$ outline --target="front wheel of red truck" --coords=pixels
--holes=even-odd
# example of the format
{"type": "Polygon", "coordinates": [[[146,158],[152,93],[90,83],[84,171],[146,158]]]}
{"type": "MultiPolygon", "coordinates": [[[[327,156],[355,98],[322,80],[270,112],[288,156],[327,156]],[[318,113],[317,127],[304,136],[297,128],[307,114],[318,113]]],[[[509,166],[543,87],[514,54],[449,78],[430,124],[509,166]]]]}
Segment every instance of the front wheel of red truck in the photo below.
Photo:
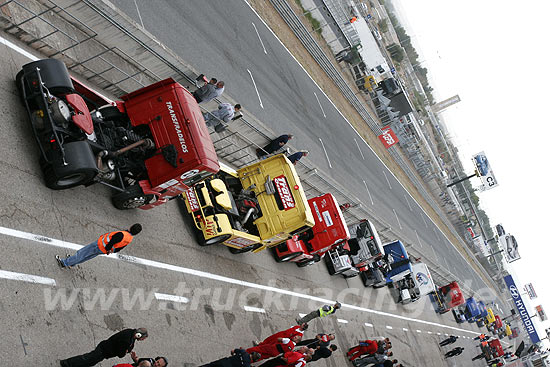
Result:
{"type": "Polygon", "coordinates": [[[113,205],[118,209],[123,210],[134,209],[144,205],[148,203],[153,199],[153,195],[147,195],[143,193],[143,191],[139,185],[133,185],[128,187],[127,187],[125,191],[116,193],[112,198],[113,205]]]}

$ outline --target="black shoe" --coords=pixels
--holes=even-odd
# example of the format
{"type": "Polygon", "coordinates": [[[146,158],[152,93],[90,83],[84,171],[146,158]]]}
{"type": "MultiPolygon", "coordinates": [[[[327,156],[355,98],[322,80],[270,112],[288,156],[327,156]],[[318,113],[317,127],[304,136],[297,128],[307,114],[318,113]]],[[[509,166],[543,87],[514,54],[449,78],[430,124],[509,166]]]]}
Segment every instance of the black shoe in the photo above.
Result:
{"type": "Polygon", "coordinates": [[[56,255],[55,258],[58,264],[61,268],[66,268],[66,266],[61,259],[59,255],[56,255]]]}

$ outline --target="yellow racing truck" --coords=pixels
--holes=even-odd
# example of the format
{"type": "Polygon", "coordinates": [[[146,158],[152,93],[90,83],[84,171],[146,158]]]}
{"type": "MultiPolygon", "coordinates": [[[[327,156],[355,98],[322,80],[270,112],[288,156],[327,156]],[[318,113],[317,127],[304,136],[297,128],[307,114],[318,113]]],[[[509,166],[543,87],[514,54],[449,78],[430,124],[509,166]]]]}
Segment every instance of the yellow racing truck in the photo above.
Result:
{"type": "Polygon", "coordinates": [[[272,247],[314,226],[314,218],[294,166],[284,155],[280,154],[241,168],[236,171],[223,165],[218,173],[182,193],[188,212],[192,215],[200,246],[222,243],[227,246],[232,253],[243,253],[249,251],[258,252],[268,247],[272,247]]]}

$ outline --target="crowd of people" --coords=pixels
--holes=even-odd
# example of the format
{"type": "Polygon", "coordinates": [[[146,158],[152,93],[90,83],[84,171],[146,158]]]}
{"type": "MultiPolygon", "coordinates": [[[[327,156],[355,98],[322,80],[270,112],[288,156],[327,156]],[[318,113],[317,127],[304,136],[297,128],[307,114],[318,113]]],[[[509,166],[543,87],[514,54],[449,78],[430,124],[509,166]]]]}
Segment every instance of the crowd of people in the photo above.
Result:
{"type": "MultiPolygon", "coordinates": [[[[230,122],[243,116],[239,113],[243,107],[238,103],[234,105],[230,103],[220,103],[217,110],[202,113],[207,126],[214,128],[214,131],[219,133],[225,130],[230,122]]],[[[206,103],[222,95],[225,89],[225,83],[216,79],[217,78],[206,79],[202,73],[197,79],[197,81],[204,81],[204,84],[195,91],[192,94],[198,104],[206,103]]],[[[283,134],[272,140],[265,146],[256,150],[257,158],[263,158],[273,153],[280,152],[290,139],[294,136],[290,134],[283,134]]],[[[287,156],[291,163],[295,164],[302,158],[308,155],[308,150],[300,150],[287,156]]]]}

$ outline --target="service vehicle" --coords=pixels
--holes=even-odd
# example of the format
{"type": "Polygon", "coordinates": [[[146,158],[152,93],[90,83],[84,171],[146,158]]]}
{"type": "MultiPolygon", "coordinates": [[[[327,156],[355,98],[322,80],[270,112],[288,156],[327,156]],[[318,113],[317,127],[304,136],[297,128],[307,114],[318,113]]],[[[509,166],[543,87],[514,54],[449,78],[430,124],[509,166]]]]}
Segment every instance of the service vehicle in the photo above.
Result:
{"type": "Polygon", "coordinates": [[[328,193],[323,195],[309,199],[308,204],[313,214],[315,223],[314,226],[291,238],[275,247],[274,250],[277,262],[288,261],[296,263],[298,267],[302,267],[311,265],[321,260],[327,251],[350,238],[350,233],[336,198],[332,194],[328,193]]]}
{"type": "Polygon", "coordinates": [[[486,361],[489,361],[500,357],[504,355],[505,354],[502,346],[499,339],[493,339],[485,343],[481,343],[481,350],[484,355],[486,361]]]}
{"type": "Polygon", "coordinates": [[[406,274],[405,276],[388,284],[391,293],[396,302],[406,304],[417,301],[423,296],[432,294],[437,289],[434,283],[430,272],[425,263],[415,263],[411,265],[411,272],[406,274]]]}
{"type": "Polygon", "coordinates": [[[57,191],[81,185],[102,184],[115,190],[111,200],[117,209],[150,209],[178,196],[188,188],[219,170],[217,156],[199,107],[192,95],[182,86],[172,79],[166,79],[122,96],[120,101],[113,102],[71,77],[64,63],[56,59],[44,59],[25,64],[16,77],[16,82],[29,118],[35,139],[41,153],[39,161],[46,186],[57,191]]]}
{"type": "Polygon", "coordinates": [[[487,325],[487,330],[492,333],[496,335],[498,335],[499,332],[502,327],[503,329],[503,323],[501,317],[498,315],[496,315],[494,316],[495,320],[494,322],[487,325]]]}
{"type": "Polygon", "coordinates": [[[370,265],[377,260],[382,259],[385,254],[381,240],[373,223],[369,219],[364,219],[359,222],[348,227],[350,238],[347,243],[343,243],[335,248],[329,250],[325,259],[328,268],[329,274],[333,275],[340,274],[347,278],[356,276],[362,271],[366,271],[370,265]]]}
{"type": "Polygon", "coordinates": [[[478,318],[481,313],[481,309],[479,307],[479,303],[472,297],[466,299],[464,304],[453,309],[452,310],[453,315],[457,323],[474,322],[478,318]]]}
{"type": "Polygon", "coordinates": [[[236,170],[223,165],[218,173],[207,178],[182,194],[187,210],[192,216],[199,244],[204,246],[221,243],[229,247],[232,253],[241,253],[249,251],[258,252],[268,247],[272,247],[313,227],[315,222],[297,173],[293,164],[282,154],[278,154],[236,170]]]}
{"type": "Polygon", "coordinates": [[[436,312],[441,314],[445,313],[449,311],[453,308],[461,305],[465,303],[464,297],[457,282],[454,281],[446,285],[438,288],[433,295],[433,299],[436,305],[436,312]]]}
{"type": "MultiPolygon", "coordinates": [[[[479,310],[480,308],[480,313],[476,319],[475,320],[477,326],[479,327],[483,327],[485,323],[484,322],[485,319],[488,315],[488,310],[484,302],[483,301],[479,301],[478,304],[479,310]]],[[[474,321],[469,321],[472,322],[474,321]]]]}

